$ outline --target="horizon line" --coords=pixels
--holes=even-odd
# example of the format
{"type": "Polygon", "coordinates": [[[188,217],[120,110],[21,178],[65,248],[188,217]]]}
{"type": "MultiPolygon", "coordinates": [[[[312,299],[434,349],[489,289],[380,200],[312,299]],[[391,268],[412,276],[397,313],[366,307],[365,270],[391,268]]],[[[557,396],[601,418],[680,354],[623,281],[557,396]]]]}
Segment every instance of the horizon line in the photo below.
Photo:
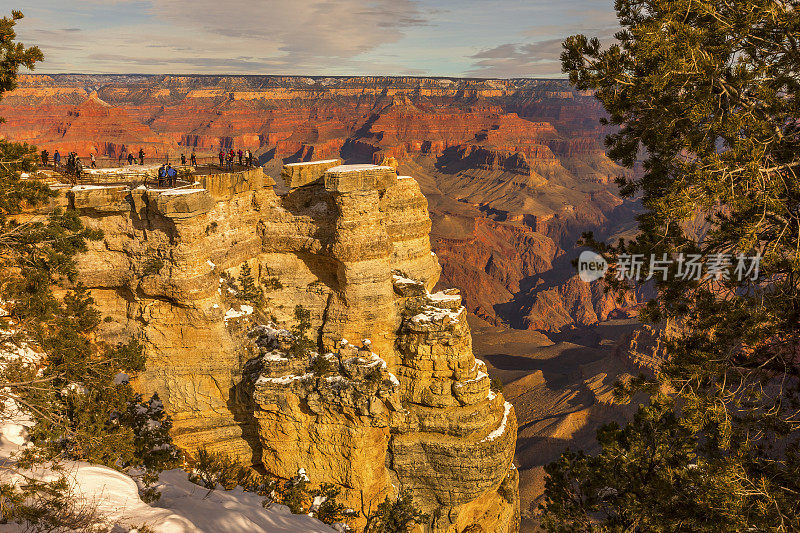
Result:
{"type": "Polygon", "coordinates": [[[145,77],[164,76],[222,77],[273,77],[296,78],[401,78],[428,79],[472,80],[481,81],[506,81],[523,80],[546,81],[570,81],[567,77],[558,78],[548,77],[482,77],[460,76],[432,75],[361,75],[357,74],[347,75],[340,74],[336,75],[314,74],[268,74],[194,73],[138,73],[134,72],[124,73],[103,73],[69,72],[50,73],[46,72],[20,72],[19,75],[36,76],[141,76],[145,77]]]}

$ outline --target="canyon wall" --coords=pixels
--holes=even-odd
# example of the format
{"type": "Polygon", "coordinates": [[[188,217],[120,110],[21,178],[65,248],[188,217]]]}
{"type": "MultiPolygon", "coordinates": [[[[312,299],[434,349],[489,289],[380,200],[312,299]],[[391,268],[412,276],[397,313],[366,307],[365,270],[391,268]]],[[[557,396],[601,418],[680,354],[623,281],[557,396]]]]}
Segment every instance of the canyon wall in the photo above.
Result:
{"type": "Polygon", "coordinates": [[[105,155],[113,161],[144,148],[148,161],[197,152],[203,162],[215,160],[218,149],[251,149],[270,176],[277,179],[285,163],[337,158],[351,163],[397,161],[399,173],[414,175],[428,200],[433,222],[432,242],[443,263],[443,285],[461,288],[467,310],[492,324],[554,332],[573,325],[593,324],[613,314],[626,313],[633,301],[618,304],[613,296],[594,292],[574,278],[570,260],[577,254],[576,242],[583,231],[592,231],[601,238],[616,238],[632,230],[636,204],[619,198],[613,178],[629,173],[606,158],[601,139],[607,131],[598,124],[603,110],[590,93],[575,91],[565,80],[486,80],[437,78],[235,76],[31,75],[20,78],[20,86],[0,101],[0,115],[7,119],[0,127],[0,136],[35,143],[39,148],[105,155]]]}
{"type": "Polygon", "coordinates": [[[240,456],[285,479],[304,469],[314,483],[330,482],[341,486],[343,502],[362,513],[357,525],[386,497],[408,488],[429,519],[425,532],[513,532],[519,524],[518,475],[513,463],[516,438],[515,409],[490,384],[485,364],[473,356],[470,330],[458,290],[433,291],[441,270],[430,248],[428,206],[416,180],[399,176],[391,166],[345,165],[337,160],[286,165],[282,170],[283,191],[276,194],[275,181],[259,169],[201,176],[189,187],[159,190],[121,185],[63,187],[59,202],[77,209],[88,228],[103,230],[104,238],[79,257],[79,281],[88,286],[107,319],[101,333],[110,343],[133,337],[144,343],[147,369],[135,380],[138,390],[158,393],[173,417],[175,443],[192,451],[202,447],[240,456]],[[299,335],[297,305],[309,312],[309,336],[317,353],[295,358],[291,350],[299,335]],[[239,279],[247,264],[260,296],[244,302],[239,279]]]}

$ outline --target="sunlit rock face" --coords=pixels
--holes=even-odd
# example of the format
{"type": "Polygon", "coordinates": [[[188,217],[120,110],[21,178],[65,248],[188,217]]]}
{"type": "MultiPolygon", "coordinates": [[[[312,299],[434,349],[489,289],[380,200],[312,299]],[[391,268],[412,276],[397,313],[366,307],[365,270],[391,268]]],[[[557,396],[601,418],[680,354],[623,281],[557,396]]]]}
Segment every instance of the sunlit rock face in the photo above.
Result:
{"type": "MultiPolygon", "coordinates": [[[[566,80],[494,80],[382,77],[57,75],[21,75],[18,88],[0,100],[0,136],[35,144],[39,149],[75,151],[84,159],[92,152],[116,161],[143,148],[147,163],[197,152],[201,163],[216,160],[218,149],[250,150],[273,178],[278,180],[285,162],[394,162],[393,168],[416,179],[428,200],[433,226],[429,237],[442,266],[441,287],[459,287],[467,311],[494,325],[549,331],[590,324],[624,313],[634,301],[617,302],[616,295],[580,285],[570,264],[580,234],[591,230],[598,239],[630,238],[635,216],[631,202],[620,199],[613,178],[628,173],[605,157],[602,139],[607,130],[599,124],[603,106],[589,93],[573,89],[566,80]]],[[[318,173],[314,166],[301,165],[287,170],[289,187],[299,187],[318,173]]]]}
{"type": "Polygon", "coordinates": [[[79,258],[80,282],[90,287],[100,309],[110,318],[101,332],[109,342],[135,337],[144,344],[148,363],[135,385],[143,392],[158,392],[174,419],[174,440],[187,449],[207,448],[236,455],[286,479],[303,467],[314,483],[329,482],[342,486],[344,502],[367,515],[385,498],[407,488],[430,518],[425,531],[460,532],[474,524],[488,532],[516,531],[519,522],[518,477],[512,462],[516,438],[516,418],[512,406],[490,387],[485,365],[473,357],[470,331],[459,291],[432,292],[441,270],[430,245],[427,203],[415,179],[398,176],[393,166],[347,165],[333,159],[284,167],[282,194],[260,169],[199,177],[199,182],[185,188],[159,190],[111,185],[67,189],[63,201],[77,209],[88,227],[103,230],[104,237],[79,258]],[[290,355],[298,304],[310,313],[309,335],[319,353],[298,358],[290,355]],[[262,296],[259,306],[241,299],[238,279],[246,263],[262,296]]]}

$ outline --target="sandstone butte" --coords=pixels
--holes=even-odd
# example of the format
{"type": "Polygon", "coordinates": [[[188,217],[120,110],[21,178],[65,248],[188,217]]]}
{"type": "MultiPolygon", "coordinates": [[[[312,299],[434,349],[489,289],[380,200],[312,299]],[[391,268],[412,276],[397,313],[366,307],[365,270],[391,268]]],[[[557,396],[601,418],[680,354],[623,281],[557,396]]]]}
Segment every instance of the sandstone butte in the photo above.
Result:
{"type": "Polygon", "coordinates": [[[201,157],[215,154],[220,148],[251,149],[270,175],[277,179],[284,163],[342,157],[347,162],[397,160],[399,174],[414,175],[428,200],[433,226],[430,239],[443,267],[440,287],[459,287],[468,312],[493,325],[556,332],[566,327],[595,324],[623,312],[635,301],[618,304],[614,295],[579,282],[569,264],[582,231],[593,231],[599,239],[616,239],[632,229],[635,206],[619,198],[612,178],[627,172],[606,159],[601,138],[606,132],[598,123],[602,110],[592,95],[572,89],[566,81],[525,79],[504,80],[380,77],[64,75],[21,75],[18,89],[3,96],[0,113],[7,123],[0,125],[0,135],[53,151],[77,151],[82,158],[93,152],[114,159],[143,147],[148,161],[195,150],[201,157]]]}
{"type": "Polygon", "coordinates": [[[410,489],[417,504],[431,516],[424,532],[513,532],[520,526],[518,474],[513,462],[517,430],[515,410],[500,393],[492,392],[485,364],[473,356],[471,333],[458,290],[433,291],[441,270],[429,243],[430,221],[425,197],[414,178],[399,178],[392,166],[342,165],[339,159],[283,166],[284,193],[276,194],[274,181],[259,169],[197,177],[200,182],[184,188],[159,190],[123,185],[66,185],[55,203],[76,209],[87,227],[103,230],[104,238],[79,257],[79,282],[86,285],[110,322],[103,322],[102,337],[111,342],[137,337],[145,346],[147,363],[135,386],[144,393],[158,392],[174,419],[174,442],[188,450],[207,449],[235,455],[286,479],[303,467],[314,483],[331,482],[342,488],[342,501],[365,515],[401,489],[410,489]],[[286,356],[296,304],[311,314],[311,336],[334,370],[324,375],[312,373],[309,361],[286,356]],[[233,283],[246,263],[264,296],[263,306],[255,308],[236,298],[233,283]]]}

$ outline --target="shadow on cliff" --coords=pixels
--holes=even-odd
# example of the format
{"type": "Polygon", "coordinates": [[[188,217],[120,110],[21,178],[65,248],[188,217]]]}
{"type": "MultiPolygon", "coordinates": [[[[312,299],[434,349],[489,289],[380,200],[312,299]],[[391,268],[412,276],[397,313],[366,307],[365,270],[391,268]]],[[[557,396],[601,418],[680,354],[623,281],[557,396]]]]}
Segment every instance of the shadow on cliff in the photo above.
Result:
{"type": "Polygon", "coordinates": [[[527,315],[535,300],[538,293],[563,286],[569,278],[577,273],[576,269],[571,263],[572,259],[578,255],[579,251],[571,251],[555,258],[551,263],[552,267],[543,273],[525,277],[519,283],[519,289],[514,295],[512,300],[494,305],[493,308],[497,316],[503,319],[512,329],[527,329],[526,324],[527,315]]]}
{"type": "Polygon", "coordinates": [[[252,397],[252,386],[244,375],[241,380],[229,389],[229,393],[227,406],[235,422],[240,428],[243,440],[247,443],[251,450],[252,454],[250,460],[253,465],[261,465],[262,461],[262,450],[258,433],[258,424],[253,414],[255,409],[255,404],[252,397]]]}

